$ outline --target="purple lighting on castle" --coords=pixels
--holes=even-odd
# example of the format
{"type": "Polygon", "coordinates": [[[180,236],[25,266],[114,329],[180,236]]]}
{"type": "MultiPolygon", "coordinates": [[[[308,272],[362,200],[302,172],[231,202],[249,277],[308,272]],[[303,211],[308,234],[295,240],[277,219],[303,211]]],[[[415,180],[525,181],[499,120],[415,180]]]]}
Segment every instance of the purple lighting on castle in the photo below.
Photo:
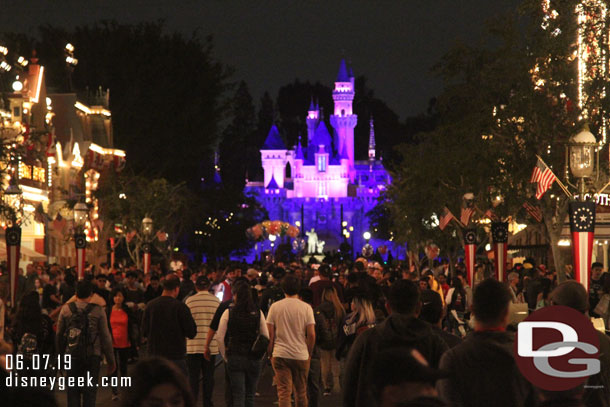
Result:
{"type": "Polygon", "coordinates": [[[371,134],[368,145],[368,160],[355,162],[354,147],[354,131],[358,118],[353,112],[352,105],[355,93],[354,78],[351,68],[342,59],[332,95],[334,102],[334,114],[330,116],[330,122],[335,134],[334,139],[324,121],[318,104],[312,100],[306,115],[307,135],[307,146],[303,146],[300,139],[295,149],[286,148],[275,125],[272,126],[260,151],[264,175],[263,182],[248,182],[245,189],[246,193],[256,197],[269,213],[270,219],[278,219],[292,224],[303,221],[303,230],[315,229],[320,239],[326,242],[325,250],[336,250],[344,240],[342,221],[353,228],[354,247],[357,252],[364,243],[362,233],[370,229],[366,213],[374,207],[381,192],[389,182],[390,178],[381,161],[376,159],[373,120],[370,121],[371,134]]]}

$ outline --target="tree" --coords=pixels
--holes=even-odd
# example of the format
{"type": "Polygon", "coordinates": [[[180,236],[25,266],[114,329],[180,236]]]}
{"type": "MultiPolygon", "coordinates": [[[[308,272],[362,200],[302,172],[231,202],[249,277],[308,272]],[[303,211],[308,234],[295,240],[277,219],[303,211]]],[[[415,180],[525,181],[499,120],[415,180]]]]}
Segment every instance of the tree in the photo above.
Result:
{"type": "Polygon", "coordinates": [[[141,245],[145,241],[141,231],[143,218],[148,217],[154,221],[154,229],[161,232],[153,237],[155,246],[160,253],[168,260],[172,248],[176,247],[180,239],[194,221],[195,211],[192,203],[195,198],[189,191],[184,184],[172,184],[163,178],[153,179],[133,175],[128,172],[121,175],[108,174],[103,180],[95,194],[99,201],[99,213],[104,225],[104,236],[112,236],[117,230],[119,239],[124,239],[131,259],[136,265],[140,266],[141,245]]]}
{"type": "MultiPolygon", "coordinates": [[[[444,236],[461,237],[456,233],[442,234],[431,220],[433,214],[439,215],[445,205],[459,212],[462,195],[467,192],[475,193],[477,206],[486,210],[496,196],[501,196],[504,202],[494,210],[504,218],[520,216],[522,203],[533,196],[533,187],[529,180],[538,153],[560,177],[567,175],[564,147],[570,137],[581,129],[580,115],[586,115],[595,133],[602,134],[599,111],[607,111],[607,98],[603,89],[605,83],[595,76],[585,86],[585,93],[592,95],[580,107],[577,71],[577,17],[575,13],[577,1],[554,2],[555,11],[542,9],[539,1],[526,0],[517,12],[490,22],[486,35],[477,46],[459,45],[446,55],[434,70],[445,80],[445,87],[436,104],[439,120],[436,130],[419,135],[416,146],[403,144],[398,150],[402,159],[394,174],[394,182],[387,192],[388,205],[393,215],[393,231],[400,240],[420,243],[430,238],[439,240],[444,236]]],[[[567,198],[556,184],[540,201],[547,237],[552,249],[555,268],[562,278],[564,260],[557,244],[567,213],[567,198]]],[[[587,186],[593,190],[601,184],[592,182],[587,186]]],[[[608,146],[599,144],[605,150],[608,146]]]]}
{"type": "Polygon", "coordinates": [[[225,184],[240,191],[243,190],[245,177],[248,169],[255,162],[259,154],[258,147],[252,144],[256,128],[255,109],[247,86],[245,82],[241,81],[231,103],[230,116],[233,119],[223,133],[223,138],[220,144],[220,165],[222,177],[225,184]]]}
{"type": "Polygon", "coordinates": [[[198,188],[206,166],[212,167],[213,161],[205,159],[211,157],[219,138],[219,126],[227,106],[224,93],[231,87],[227,81],[231,71],[213,58],[213,37],[202,38],[195,32],[189,39],[177,33],[167,34],[163,22],[153,22],[129,25],[112,22],[103,22],[87,26],[78,27],[70,31],[48,26],[40,27],[40,39],[37,46],[42,63],[48,66],[48,81],[52,87],[65,91],[70,90],[69,77],[65,64],[64,46],[68,41],[74,45],[78,64],[71,75],[72,87],[79,90],[105,88],[110,89],[110,108],[112,112],[116,147],[125,150],[128,158],[127,165],[137,173],[148,174],[152,177],[162,177],[173,183],[185,181],[188,187],[194,190],[198,188]]]}

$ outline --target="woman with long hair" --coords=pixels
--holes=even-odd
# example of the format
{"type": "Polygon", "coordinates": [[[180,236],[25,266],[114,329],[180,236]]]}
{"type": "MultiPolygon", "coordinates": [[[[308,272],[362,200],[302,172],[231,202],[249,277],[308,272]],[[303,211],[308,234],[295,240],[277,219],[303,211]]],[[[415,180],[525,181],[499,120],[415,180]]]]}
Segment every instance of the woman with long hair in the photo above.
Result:
{"type": "Polygon", "coordinates": [[[233,286],[232,292],[234,304],[222,314],[217,334],[217,339],[219,350],[228,366],[229,380],[233,396],[233,407],[254,407],[254,396],[261,369],[261,356],[252,355],[251,349],[259,334],[269,338],[269,334],[264,315],[254,300],[250,286],[244,283],[238,283],[233,286]]]}
{"type": "Polygon", "coordinates": [[[345,311],[339,299],[335,287],[325,287],[322,292],[322,300],[319,306],[315,310],[316,315],[320,315],[324,325],[320,327],[325,333],[316,344],[320,353],[320,357],[322,380],[324,391],[324,395],[327,396],[331,394],[334,383],[335,372],[338,372],[338,364],[334,354],[337,347],[338,333],[345,316],[345,311]]]}
{"type": "Polygon", "coordinates": [[[371,300],[365,291],[358,289],[354,293],[351,303],[351,311],[344,319],[338,333],[337,348],[335,354],[340,363],[340,369],[341,383],[343,383],[343,378],[345,366],[345,361],[351,347],[357,336],[365,330],[375,326],[376,320],[375,312],[371,300]]]}
{"type": "Polygon", "coordinates": [[[39,300],[39,293],[32,291],[22,297],[14,320],[11,327],[11,335],[14,346],[13,347],[14,352],[23,355],[25,370],[33,374],[44,375],[43,370],[28,368],[32,362],[33,355],[50,354],[54,354],[54,339],[53,322],[48,316],[43,314],[39,300]]]}
{"type": "Polygon", "coordinates": [[[463,321],[464,315],[469,307],[468,300],[468,296],[460,277],[456,276],[452,280],[452,286],[449,290],[446,297],[448,323],[450,332],[461,337],[465,336],[465,328],[461,326],[460,321],[463,321]],[[459,318],[460,322],[455,318],[459,318]]]}
{"type": "MultiPolygon", "coordinates": [[[[115,370],[111,375],[117,377],[120,369],[120,377],[127,377],[127,372],[128,360],[132,346],[137,343],[134,336],[135,318],[131,310],[125,303],[125,290],[118,286],[110,292],[107,308],[107,316],[108,324],[112,339],[115,356],[117,363],[115,370]]],[[[112,387],[112,400],[118,400],[118,387],[112,387]]]]}

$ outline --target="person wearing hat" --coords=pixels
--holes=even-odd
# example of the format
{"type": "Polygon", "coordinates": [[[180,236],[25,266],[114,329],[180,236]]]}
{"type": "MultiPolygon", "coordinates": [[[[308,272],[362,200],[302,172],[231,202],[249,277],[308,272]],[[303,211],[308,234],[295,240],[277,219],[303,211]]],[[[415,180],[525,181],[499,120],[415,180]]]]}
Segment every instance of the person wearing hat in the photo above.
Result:
{"type": "Polygon", "coordinates": [[[369,376],[373,398],[377,401],[377,406],[381,407],[436,406],[441,407],[447,405],[438,398],[438,394],[435,388],[435,384],[438,380],[447,376],[445,372],[432,368],[420,352],[412,348],[394,348],[381,351],[376,356],[373,361],[369,376]]]}
{"type": "Polygon", "coordinates": [[[196,293],[185,300],[186,305],[189,308],[197,326],[197,335],[192,339],[187,339],[187,364],[191,389],[195,400],[197,400],[199,389],[199,377],[201,372],[203,379],[203,403],[204,407],[212,407],[212,397],[214,382],[214,370],[216,357],[219,353],[218,345],[216,339],[212,339],[208,347],[210,351],[210,356],[209,360],[204,357],[206,339],[211,321],[220,303],[219,299],[209,292],[211,281],[205,276],[199,276],[195,283],[196,293]]]}

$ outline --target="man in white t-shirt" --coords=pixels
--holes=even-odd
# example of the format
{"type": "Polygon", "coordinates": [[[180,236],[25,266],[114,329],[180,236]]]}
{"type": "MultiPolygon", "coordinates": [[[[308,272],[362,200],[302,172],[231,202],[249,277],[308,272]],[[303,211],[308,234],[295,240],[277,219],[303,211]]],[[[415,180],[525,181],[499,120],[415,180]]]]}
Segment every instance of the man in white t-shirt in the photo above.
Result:
{"type": "Polygon", "coordinates": [[[307,396],[307,378],[311,356],[315,342],[315,326],[313,310],[308,304],[298,299],[300,283],[293,275],[288,275],[281,281],[281,287],[285,294],[286,298],[273,303],[268,312],[267,320],[270,341],[268,353],[272,356],[272,364],[276,377],[279,407],[291,407],[291,398],[293,385],[295,390],[295,407],[307,407],[308,403],[307,396]]]}

